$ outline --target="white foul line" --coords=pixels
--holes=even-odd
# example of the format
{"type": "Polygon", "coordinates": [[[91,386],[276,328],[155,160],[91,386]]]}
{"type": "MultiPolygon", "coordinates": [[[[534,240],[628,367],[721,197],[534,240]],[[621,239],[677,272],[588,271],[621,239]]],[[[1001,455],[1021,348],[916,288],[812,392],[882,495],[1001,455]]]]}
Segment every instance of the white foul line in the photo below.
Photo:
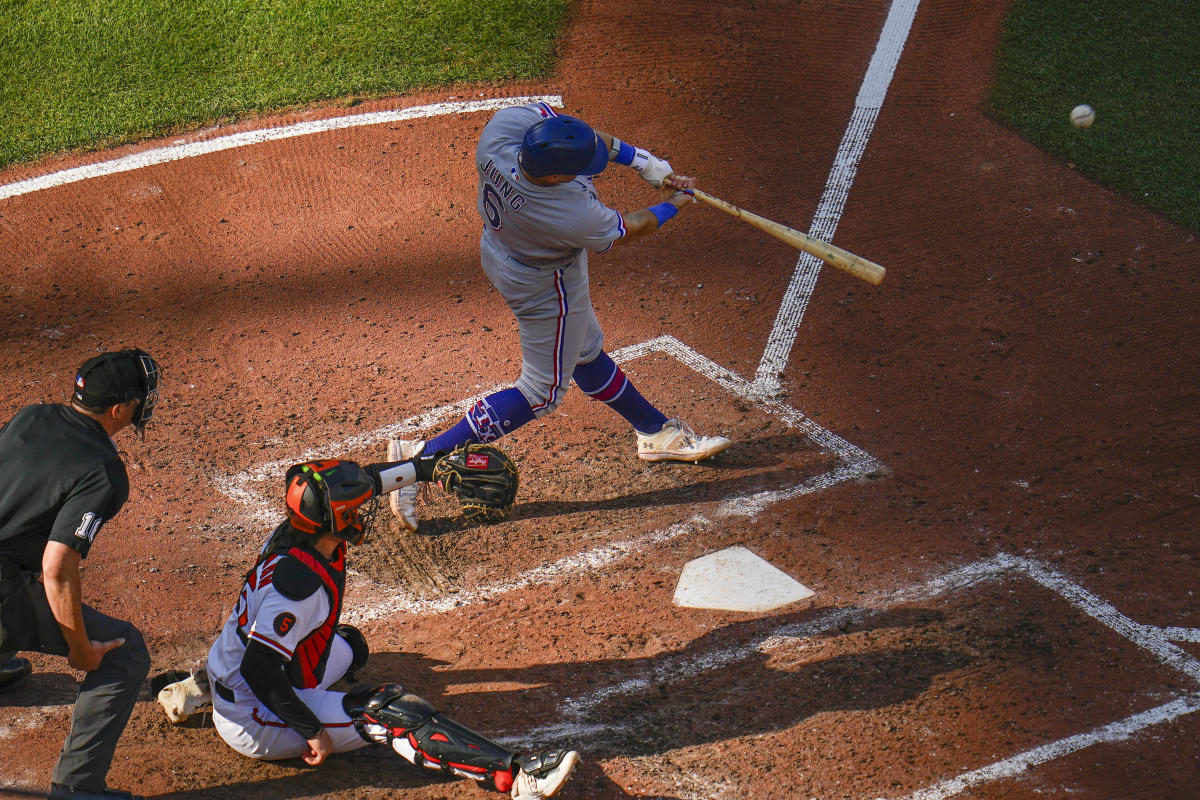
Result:
{"type": "MultiPolygon", "coordinates": [[[[810,229],[811,235],[827,241],[832,241],[856,175],[858,165],[866,148],[909,34],[920,0],[895,0],[891,6],[856,100],[849,125],[843,136],[810,229]]],[[[804,252],[799,259],[775,320],[754,381],[762,395],[772,396],[780,394],[779,373],[786,367],[801,321],[821,270],[822,261],[804,252]]]]}
{"type": "Polygon", "coordinates": [[[1097,744],[1127,740],[1145,728],[1172,721],[1200,709],[1200,696],[1187,696],[1084,733],[1051,742],[1017,755],[920,790],[908,796],[905,800],[943,800],[958,794],[972,787],[1012,777],[1029,769],[1097,744]]]}
{"type": "Polygon", "coordinates": [[[157,148],[111,160],[68,169],[0,186],[0,200],[89,179],[254,144],[360,126],[383,124],[442,115],[471,113],[522,105],[540,101],[556,107],[563,107],[562,98],[558,94],[437,103],[404,108],[399,110],[375,112],[297,123],[285,126],[242,132],[212,139],[157,148]]]}

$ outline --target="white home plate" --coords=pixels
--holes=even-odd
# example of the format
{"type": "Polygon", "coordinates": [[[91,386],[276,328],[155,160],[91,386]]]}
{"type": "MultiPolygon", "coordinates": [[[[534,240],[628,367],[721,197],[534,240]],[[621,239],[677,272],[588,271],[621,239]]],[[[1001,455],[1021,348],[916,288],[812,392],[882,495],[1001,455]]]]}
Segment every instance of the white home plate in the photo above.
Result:
{"type": "Polygon", "coordinates": [[[686,564],[681,573],[674,596],[675,604],[686,607],[753,612],[769,611],[812,596],[815,592],[744,547],[735,546],[696,559],[686,564]]]}

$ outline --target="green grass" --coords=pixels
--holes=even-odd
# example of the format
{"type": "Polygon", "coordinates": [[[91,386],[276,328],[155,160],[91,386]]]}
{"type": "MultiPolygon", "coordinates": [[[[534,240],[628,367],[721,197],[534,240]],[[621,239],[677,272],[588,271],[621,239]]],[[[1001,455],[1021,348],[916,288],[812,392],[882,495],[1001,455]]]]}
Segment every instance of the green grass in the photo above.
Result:
{"type": "Polygon", "coordinates": [[[1013,0],[1000,47],[990,105],[995,116],[1030,141],[1064,158],[1101,184],[1133,198],[1192,229],[1200,231],[1200,3],[1195,0],[1013,0]],[[1090,129],[1075,129],[1067,120],[1071,108],[1085,102],[1096,108],[1096,121],[1090,129]]]}
{"type": "Polygon", "coordinates": [[[0,0],[0,167],[57,152],[109,146],[255,112],[338,98],[368,98],[457,83],[530,78],[545,75],[553,64],[557,36],[570,3],[566,0],[157,0],[0,0]]]}

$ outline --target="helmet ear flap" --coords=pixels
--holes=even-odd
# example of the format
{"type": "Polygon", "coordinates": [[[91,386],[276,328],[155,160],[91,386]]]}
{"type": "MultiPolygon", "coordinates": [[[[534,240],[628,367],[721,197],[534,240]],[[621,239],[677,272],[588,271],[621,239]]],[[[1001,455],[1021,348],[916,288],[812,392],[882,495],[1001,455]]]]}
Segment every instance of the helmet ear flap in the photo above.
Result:
{"type": "Polygon", "coordinates": [[[328,494],[323,488],[320,473],[313,469],[313,464],[299,464],[289,469],[286,475],[285,506],[288,519],[293,528],[305,534],[316,535],[328,529],[331,516],[328,506],[328,494]]]}
{"type": "Polygon", "coordinates": [[[375,480],[355,462],[332,460],[308,462],[291,466],[285,476],[285,507],[289,523],[299,532],[311,535],[331,533],[353,544],[363,542],[374,506],[363,507],[375,497],[375,480]]]}

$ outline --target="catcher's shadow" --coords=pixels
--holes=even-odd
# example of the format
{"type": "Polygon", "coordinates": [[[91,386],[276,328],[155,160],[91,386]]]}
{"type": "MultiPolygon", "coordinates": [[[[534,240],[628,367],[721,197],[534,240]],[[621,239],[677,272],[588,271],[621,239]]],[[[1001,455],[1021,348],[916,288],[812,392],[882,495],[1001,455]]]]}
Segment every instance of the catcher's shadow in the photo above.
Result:
{"type": "MultiPolygon", "coordinates": [[[[813,612],[805,611],[723,626],[678,649],[649,657],[538,665],[521,669],[447,670],[414,654],[384,653],[371,656],[369,682],[390,675],[407,675],[406,688],[423,696],[450,716],[501,741],[519,740],[530,747],[570,746],[595,757],[658,755],[675,749],[785,730],[821,712],[882,708],[904,702],[927,690],[937,675],[963,668],[971,659],[950,649],[925,646],[881,648],[811,659],[803,647],[765,652],[760,643],[810,619],[813,612]],[[507,683],[530,687],[513,690],[465,692],[454,687],[507,683]],[[537,730],[565,730],[560,739],[536,740],[537,730]]],[[[807,644],[854,631],[915,627],[935,623],[942,615],[922,608],[873,613],[863,622],[802,640],[807,644]]]]}
{"type": "MultiPolygon", "coordinates": [[[[449,664],[417,653],[373,653],[358,680],[368,684],[398,682],[433,703],[442,713],[518,751],[565,745],[582,751],[585,760],[561,795],[564,800],[586,797],[592,800],[678,800],[666,795],[631,794],[606,776],[601,761],[606,758],[652,756],[684,747],[785,730],[822,711],[876,709],[908,700],[927,689],[936,675],[964,667],[971,659],[949,650],[924,646],[879,649],[808,660],[801,649],[791,658],[777,649],[765,654],[759,644],[813,619],[811,610],[767,617],[717,628],[680,649],[648,657],[537,665],[519,669],[447,670],[449,664]],[[515,684],[532,688],[462,692],[464,684],[515,684]],[[551,741],[538,741],[538,731],[568,730],[551,741]],[[571,731],[597,731],[585,736],[571,731]]],[[[434,785],[455,794],[474,791],[465,780],[414,767],[384,747],[371,747],[331,757],[324,765],[312,769],[299,760],[252,763],[253,778],[218,786],[159,795],[180,800],[195,798],[248,798],[307,797],[373,789],[398,790],[434,785]]],[[[810,645],[847,634],[930,625],[942,619],[939,612],[916,608],[877,613],[864,611],[861,620],[802,640],[810,645]]]]}

